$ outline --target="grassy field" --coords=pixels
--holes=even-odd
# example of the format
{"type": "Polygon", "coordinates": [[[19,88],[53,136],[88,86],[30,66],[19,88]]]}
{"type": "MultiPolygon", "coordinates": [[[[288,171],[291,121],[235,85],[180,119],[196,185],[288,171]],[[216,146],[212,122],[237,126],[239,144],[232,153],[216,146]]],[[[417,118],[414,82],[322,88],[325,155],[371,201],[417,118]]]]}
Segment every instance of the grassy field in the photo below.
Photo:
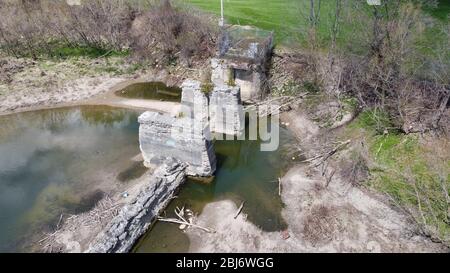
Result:
{"type": "MultiPolygon", "coordinates": [[[[267,30],[275,31],[276,41],[285,43],[302,41],[305,36],[302,32],[308,21],[309,11],[309,0],[224,0],[225,18],[229,23],[245,25],[252,25],[267,30]]],[[[334,1],[328,0],[322,2],[320,18],[321,22],[320,32],[324,34],[329,31],[332,21],[334,18],[333,14],[335,6],[334,1]]],[[[179,0],[179,2],[186,4],[191,4],[199,8],[220,15],[220,0],[179,0]]],[[[446,1],[442,1],[438,9],[428,11],[435,17],[445,21],[450,11],[450,4],[446,1]]],[[[351,26],[344,26],[342,29],[341,37],[347,37],[346,33],[352,32],[351,26]]]]}
{"type": "MultiPolygon", "coordinates": [[[[269,1],[263,0],[224,0],[225,16],[227,22],[235,24],[248,25],[252,25],[267,30],[275,31],[277,41],[293,41],[301,39],[301,25],[305,22],[308,15],[304,0],[273,0],[269,1]]],[[[218,15],[220,14],[220,0],[180,0],[180,2],[191,4],[204,10],[213,12],[218,15]]]]}

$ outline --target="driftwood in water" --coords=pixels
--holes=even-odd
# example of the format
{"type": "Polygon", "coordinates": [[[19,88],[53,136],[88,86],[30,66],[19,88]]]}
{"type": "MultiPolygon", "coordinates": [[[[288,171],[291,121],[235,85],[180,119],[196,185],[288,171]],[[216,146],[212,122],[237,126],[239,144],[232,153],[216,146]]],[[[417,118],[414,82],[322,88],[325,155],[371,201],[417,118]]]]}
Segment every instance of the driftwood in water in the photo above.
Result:
{"type": "Polygon", "coordinates": [[[176,207],[174,211],[178,219],[174,218],[159,217],[157,218],[159,221],[171,223],[179,224],[182,226],[192,227],[197,228],[209,233],[214,233],[216,232],[212,229],[200,226],[192,223],[192,219],[193,215],[191,211],[186,209],[186,211],[188,211],[188,217],[190,212],[191,216],[191,217],[187,219],[183,216],[185,215],[185,209],[183,206],[180,210],[180,208],[176,207]]]}
{"type": "Polygon", "coordinates": [[[241,213],[245,203],[245,201],[243,201],[241,205],[238,209],[234,217],[235,220],[240,214],[241,213]]]}
{"type": "Polygon", "coordinates": [[[170,218],[158,217],[158,221],[159,221],[184,225],[200,229],[206,232],[210,233],[214,233],[217,232],[212,229],[189,223],[189,222],[181,220],[174,218],[170,218]]]}
{"type": "Polygon", "coordinates": [[[282,188],[281,178],[278,178],[278,193],[281,198],[282,188]]]}

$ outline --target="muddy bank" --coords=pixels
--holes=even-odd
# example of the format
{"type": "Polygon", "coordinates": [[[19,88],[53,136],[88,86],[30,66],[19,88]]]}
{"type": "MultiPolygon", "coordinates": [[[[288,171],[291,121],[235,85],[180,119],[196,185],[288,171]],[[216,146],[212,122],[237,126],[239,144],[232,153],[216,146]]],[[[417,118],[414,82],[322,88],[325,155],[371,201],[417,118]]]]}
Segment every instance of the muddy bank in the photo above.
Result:
{"type": "MultiPolygon", "coordinates": [[[[289,228],[279,232],[265,232],[246,219],[245,211],[235,219],[234,217],[238,209],[234,203],[226,200],[208,204],[196,220],[196,224],[217,230],[214,234],[195,229],[188,229],[187,233],[190,240],[190,252],[447,252],[447,248],[441,244],[432,242],[429,238],[422,235],[416,224],[412,222],[408,216],[390,206],[384,197],[361,187],[354,186],[341,177],[339,170],[335,170],[332,178],[323,174],[324,170],[301,163],[291,168],[284,176],[281,181],[282,200],[285,206],[282,211],[282,215],[289,228]]],[[[322,134],[329,135],[330,131],[322,130],[303,113],[295,110],[282,115],[282,122],[294,132],[301,142],[301,150],[305,156],[313,155],[317,145],[324,145],[322,134]]]]}
{"type": "Polygon", "coordinates": [[[31,110],[45,109],[57,106],[66,106],[75,105],[75,103],[106,92],[119,83],[127,79],[125,78],[106,77],[108,76],[100,77],[90,78],[82,78],[69,82],[58,88],[45,90],[46,91],[35,91],[29,88],[18,90],[2,96],[2,103],[0,106],[0,113],[7,114],[31,110]]]}
{"type": "Polygon", "coordinates": [[[244,213],[233,219],[238,209],[232,201],[224,201],[208,204],[197,220],[196,224],[217,230],[214,234],[191,229],[187,233],[190,240],[190,252],[305,252],[441,252],[449,250],[419,235],[413,224],[403,215],[357,188],[346,186],[337,181],[327,188],[323,186],[325,182],[314,175],[306,177],[304,167],[295,167],[282,179],[283,191],[282,198],[286,206],[282,213],[288,225],[288,229],[281,232],[265,232],[248,221],[244,213]]]}
{"type": "MultiPolygon", "coordinates": [[[[1,58],[0,60],[3,64],[2,69],[8,66],[7,79],[0,79],[0,99],[2,103],[0,106],[0,113],[5,114],[66,104],[70,104],[77,101],[83,100],[104,92],[120,82],[128,79],[132,75],[107,73],[105,70],[126,65],[120,65],[108,64],[107,60],[97,59],[71,59],[63,61],[42,60],[38,61],[34,61],[29,59],[15,58],[1,58]]],[[[113,63],[117,60],[110,60],[113,63]]]]}
{"type": "Polygon", "coordinates": [[[129,71],[132,66],[120,58],[98,59],[88,59],[84,58],[61,61],[53,61],[49,60],[33,61],[27,59],[1,58],[0,61],[6,66],[11,67],[0,81],[0,115],[26,111],[87,104],[116,106],[139,109],[149,109],[171,113],[177,104],[168,102],[125,99],[114,96],[113,92],[119,90],[132,83],[154,81],[162,82],[169,86],[179,86],[185,78],[199,78],[200,69],[189,69],[181,66],[171,67],[164,69],[154,69],[150,67],[135,71],[129,71]]]}
{"type": "Polygon", "coordinates": [[[118,77],[101,76],[92,78],[81,78],[67,83],[60,88],[50,89],[44,92],[29,92],[29,90],[19,90],[8,95],[3,95],[3,100],[0,106],[0,115],[4,115],[14,113],[28,111],[47,109],[58,107],[63,107],[85,105],[103,105],[133,109],[144,110],[154,110],[173,114],[179,111],[179,103],[173,102],[124,98],[118,96],[114,93],[131,84],[141,82],[164,80],[158,76],[152,77],[149,76],[136,79],[131,79],[124,77],[118,77]]]}
{"type": "Polygon", "coordinates": [[[117,84],[110,88],[107,92],[94,96],[89,99],[79,102],[79,104],[96,105],[107,105],[109,106],[125,108],[141,110],[150,110],[159,112],[163,113],[167,113],[175,116],[179,113],[181,108],[180,103],[176,102],[168,101],[152,100],[136,98],[129,98],[118,96],[117,93],[123,89],[134,84],[149,82],[155,82],[162,81],[166,80],[159,75],[153,77],[149,76],[136,79],[128,80],[123,81],[117,84]]]}

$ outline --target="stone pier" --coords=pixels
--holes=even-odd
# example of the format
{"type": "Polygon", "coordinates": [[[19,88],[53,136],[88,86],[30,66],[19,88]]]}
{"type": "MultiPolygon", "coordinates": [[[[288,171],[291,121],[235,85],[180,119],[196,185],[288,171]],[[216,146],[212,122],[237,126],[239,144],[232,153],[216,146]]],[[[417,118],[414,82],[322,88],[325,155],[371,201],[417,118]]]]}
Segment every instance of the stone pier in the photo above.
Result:
{"type": "Polygon", "coordinates": [[[166,158],[174,158],[187,164],[187,174],[193,176],[207,177],[212,176],[216,169],[216,161],[211,132],[232,135],[241,135],[244,130],[245,121],[240,96],[240,88],[236,86],[230,86],[223,84],[217,85],[207,94],[201,91],[201,82],[193,80],[186,80],[182,85],[181,111],[178,115],[172,116],[155,112],[146,112],[140,116],[138,120],[140,124],[139,136],[140,146],[145,162],[147,166],[157,165],[166,158]]]}
{"type": "Polygon", "coordinates": [[[187,164],[186,175],[205,177],[212,176],[216,169],[216,160],[213,143],[207,136],[209,133],[209,127],[205,130],[202,126],[202,123],[188,117],[173,117],[168,115],[155,112],[145,112],[140,116],[138,120],[140,124],[139,135],[140,147],[146,165],[151,166],[158,165],[167,158],[173,158],[179,161],[187,164]]]}
{"type": "Polygon", "coordinates": [[[156,219],[159,214],[164,210],[179,187],[185,180],[186,172],[186,164],[177,161],[172,159],[167,159],[154,172],[149,182],[144,184],[141,188],[137,197],[127,204],[122,207],[119,212],[97,236],[90,244],[88,249],[84,252],[91,253],[124,253],[129,252],[140,237],[147,231],[149,227],[156,219]]]}
{"type": "Polygon", "coordinates": [[[244,132],[245,126],[245,120],[240,95],[240,88],[237,86],[230,86],[221,84],[215,86],[209,97],[209,109],[210,127],[212,132],[239,136],[244,132]]]}
{"type": "Polygon", "coordinates": [[[247,26],[227,26],[222,32],[219,42],[219,49],[215,58],[211,58],[211,80],[214,84],[219,85],[223,84],[236,85],[240,87],[241,97],[242,101],[251,103],[259,101],[264,98],[268,90],[267,79],[268,70],[270,63],[273,45],[273,33],[247,26]]]}

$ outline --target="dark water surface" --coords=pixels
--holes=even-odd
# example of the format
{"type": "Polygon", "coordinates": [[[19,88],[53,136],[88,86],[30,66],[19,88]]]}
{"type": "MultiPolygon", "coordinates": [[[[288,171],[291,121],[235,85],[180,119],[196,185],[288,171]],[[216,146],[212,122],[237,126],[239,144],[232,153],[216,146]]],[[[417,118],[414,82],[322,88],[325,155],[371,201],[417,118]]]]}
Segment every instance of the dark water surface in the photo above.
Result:
{"type": "Polygon", "coordinates": [[[142,83],[138,83],[132,84],[123,89],[116,92],[115,94],[121,97],[129,98],[134,99],[141,99],[154,100],[176,102],[181,102],[181,89],[176,87],[167,87],[164,83],[160,82],[144,82],[142,83]]]}

